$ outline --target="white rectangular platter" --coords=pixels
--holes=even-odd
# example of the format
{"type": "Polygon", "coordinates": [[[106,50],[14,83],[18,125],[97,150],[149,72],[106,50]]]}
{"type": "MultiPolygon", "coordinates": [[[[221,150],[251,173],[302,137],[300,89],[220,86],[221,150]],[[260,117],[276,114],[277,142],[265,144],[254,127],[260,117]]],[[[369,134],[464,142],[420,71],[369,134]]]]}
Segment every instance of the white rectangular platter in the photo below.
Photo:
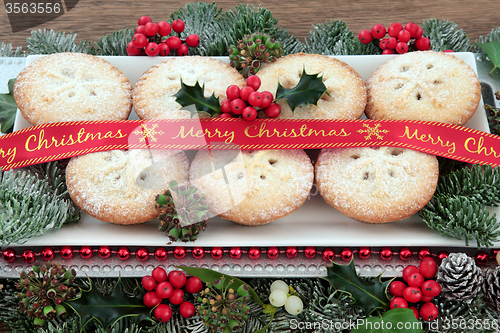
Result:
{"type": "MultiPolygon", "coordinates": [[[[416,215],[401,221],[384,224],[368,224],[356,221],[341,214],[324,202],[314,186],[306,203],[291,215],[266,225],[257,227],[246,227],[216,217],[210,220],[208,229],[201,234],[195,243],[177,243],[172,245],[199,246],[220,246],[224,247],[237,246],[243,247],[256,246],[375,246],[428,246],[451,247],[464,246],[464,241],[441,237],[439,233],[428,228],[422,220],[416,215]]],[[[24,246],[42,246],[46,245],[57,246],[69,245],[78,246],[86,245],[95,246],[103,245],[116,246],[166,246],[168,239],[163,232],[158,231],[158,222],[154,221],[132,226],[121,226],[99,221],[83,213],[81,220],[77,223],[68,225],[59,230],[50,231],[42,236],[30,239],[24,246]]],[[[123,71],[133,84],[150,67],[165,59],[160,57],[103,57],[123,71]]],[[[375,56],[335,56],[340,60],[345,62],[358,71],[364,80],[379,66],[393,57],[393,55],[377,55],[375,56]]],[[[485,132],[489,132],[485,111],[482,101],[477,111],[466,126],[485,132]]],[[[473,53],[454,53],[457,57],[461,58],[477,72],[473,53]]],[[[18,130],[30,126],[18,113],[14,130],[18,130]]],[[[26,60],[28,65],[41,56],[31,56],[26,60]]],[[[492,208],[491,213],[500,213],[500,209],[492,208]]],[[[130,119],[138,119],[134,113],[130,119]]],[[[224,62],[229,60],[225,57],[221,58],[224,62]]],[[[470,245],[476,247],[475,242],[470,245]]]]}

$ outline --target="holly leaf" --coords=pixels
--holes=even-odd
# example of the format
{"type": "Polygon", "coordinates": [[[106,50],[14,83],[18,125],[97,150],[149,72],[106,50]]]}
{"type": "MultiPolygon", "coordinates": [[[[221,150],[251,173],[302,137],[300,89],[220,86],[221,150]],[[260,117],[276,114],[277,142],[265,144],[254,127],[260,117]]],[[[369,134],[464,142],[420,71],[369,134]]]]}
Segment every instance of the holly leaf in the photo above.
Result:
{"type": "Polygon", "coordinates": [[[307,106],[308,104],[317,105],[318,100],[322,97],[324,93],[328,93],[327,89],[321,77],[319,77],[319,73],[315,74],[306,74],[305,67],[298,83],[293,89],[285,89],[278,81],[278,88],[276,94],[276,99],[286,99],[293,112],[298,107],[303,105],[307,106]]]}
{"type": "Polygon", "coordinates": [[[192,118],[195,112],[206,112],[212,116],[216,115],[221,113],[220,106],[219,98],[213,93],[211,96],[207,97],[204,96],[204,87],[200,86],[198,80],[193,87],[183,83],[181,78],[181,88],[178,93],[174,95],[176,98],[176,102],[180,104],[181,106],[186,107],[193,105],[196,107],[196,111],[189,110],[192,118]]]}
{"type": "Polygon", "coordinates": [[[16,78],[8,80],[8,85],[9,93],[5,94],[0,94],[0,108],[1,132],[6,133],[10,131],[13,127],[16,115],[17,107],[16,102],[14,98],[13,91],[14,85],[16,78]]]}
{"type": "Polygon", "coordinates": [[[492,75],[492,74],[495,70],[496,69],[500,67],[500,42],[498,41],[492,41],[492,42],[480,44],[479,45],[486,53],[489,58],[492,62],[494,66],[493,70],[488,74],[492,75]]]}
{"type": "Polygon", "coordinates": [[[423,332],[423,326],[416,318],[413,312],[413,310],[405,308],[395,308],[384,313],[382,317],[377,316],[359,320],[356,323],[356,328],[351,331],[351,333],[419,333],[423,332]]]}
{"type": "Polygon", "coordinates": [[[384,310],[388,308],[390,302],[386,293],[386,289],[392,280],[381,282],[381,275],[370,280],[362,280],[356,273],[353,261],[352,261],[347,265],[340,265],[332,262],[333,266],[327,266],[327,276],[322,278],[328,281],[337,289],[348,293],[354,300],[356,305],[362,308],[365,312],[368,315],[378,309],[384,310]]]}
{"type": "Polygon", "coordinates": [[[88,290],[81,289],[81,293],[79,297],[69,303],[69,306],[77,313],[80,318],[81,327],[81,331],[84,331],[85,327],[94,320],[101,324],[103,328],[107,329],[114,326],[117,321],[125,317],[135,317],[135,321],[139,322],[143,320],[150,320],[150,309],[143,304],[143,297],[144,295],[139,286],[134,290],[134,294],[131,298],[124,292],[122,279],[119,279],[110,294],[104,294],[98,291],[89,278],[90,286],[88,290]]]}

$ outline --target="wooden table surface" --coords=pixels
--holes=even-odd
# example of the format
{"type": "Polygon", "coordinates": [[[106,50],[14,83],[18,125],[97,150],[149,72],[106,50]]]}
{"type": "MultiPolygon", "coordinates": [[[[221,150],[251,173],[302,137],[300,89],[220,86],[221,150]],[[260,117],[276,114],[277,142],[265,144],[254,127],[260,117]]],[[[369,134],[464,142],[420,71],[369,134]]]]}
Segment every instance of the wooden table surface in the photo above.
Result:
{"type": "MultiPolygon", "coordinates": [[[[260,2],[243,2],[262,6],[270,10],[279,21],[280,25],[301,40],[307,37],[312,25],[334,19],[344,20],[355,34],[380,22],[387,26],[396,21],[404,24],[410,21],[420,24],[426,19],[433,18],[454,21],[473,42],[479,35],[486,36],[492,29],[500,26],[500,8],[498,0],[442,0],[438,1],[418,0],[354,0],[334,1],[330,0],[288,1],[264,0],[260,2]]],[[[106,1],[102,0],[63,0],[67,6],[71,6],[71,1],[78,4],[71,10],[54,20],[36,27],[36,29],[44,28],[77,33],[77,40],[94,41],[111,31],[136,26],[138,17],[148,14],[155,21],[168,20],[170,13],[184,6],[186,2],[176,1],[153,0],[143,1],[121,0],[106,1]]],[[[4,7],[0,12],[0,42],[10,43],[14,46],[24,46],[32,28],[13,33],[4,7]]],[[[239,1],[222,0],[217,2],[220,9],[227,10],[238,5],[239,1]]]]}

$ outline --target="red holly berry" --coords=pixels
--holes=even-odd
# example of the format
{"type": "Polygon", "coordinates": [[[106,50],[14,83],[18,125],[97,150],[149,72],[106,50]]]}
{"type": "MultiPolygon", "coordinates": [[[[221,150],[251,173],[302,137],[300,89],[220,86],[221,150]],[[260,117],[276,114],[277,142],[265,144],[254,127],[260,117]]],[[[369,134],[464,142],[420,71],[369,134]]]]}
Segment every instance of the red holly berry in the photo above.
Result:
{"type": "Polygon", "coordinates": [[[159,44],[159,55],[162,56],[168,56],[170,52],[170,50],[169,46],[165,43],[164,44],[163,42],[159,44]]]}
{"type": "Polygon", "coordinates": [[[395,22],[389,26],[388,29],[388,34],[392,37],[397,37],[399,32],[403,29],[402,24],[398,22],[395,22]]]}
{"type": "Polygon", "coordinates": [[[450,49],[446,49],[448,50],[444,50],[443,52],[448,53],[453,53],[454,51],[450,49]]]}
{"type": "Polygon", "coordinates": [[[389,49],[395,49],[397,45],[398,41],[398,39],[394,37],[392,37],[388,39],[386,45],[388,50],[389,49]]]}
{"type": "Polygon", "coordinates": [[[139,26],[144,25],[150,22],[152,22],[152,19],[148,16],[143,16],[139,18],[138,23],[139,26]]]}
{"type": "Polygon", "coordinates": [[[422,295],[421,302],[428,302],[432,301],[433,297],[427,296],[423,294],[422,295]]]}
{"type": "Polygon", "coordinates": [[[224,101],[221,105],[221,111],[224,113],[230,113],[232,112],[230,106],[231,101],[228,99],[224,101]]]}
{"type": "Polygon", "coordinates": [[[257,115],[257,113],[256,109],[250,106],[243,108],[242,114],[243,118],[248,121],[252,121],[256,119],[257,115]]]}
{"type": "Polygon", "coordinates": [[[137,34],[141,34],[146,35],[145,28],[145,26],[143,25],[139,25],[136,29],[135,31],[137,34]]]}
{"type": "Polygon", "coordinates": [[[420,315],[424,321],[431,321],[437,319],[439,312],[437,308],[433,303],[429,302],[428,302],[424,304],[423,304],[420,309],[420,315]]]}
{"type": "Polygon", "coordinates": [[[360,41],[364,44],[368,44],[372,41],[373,37],[370,31],[368,30],[362,30],[359,35],[358,37],[360,41]]]}
{"type": "Polygon", "coordinates": [[[395,54],[396,52],[392,49],[387,49],[383,50],[382,54],[395,54]]]}
{"type": "Polygon", "coordinates": [[[248,101],[248,98],[251,93],[255,91],[252,87],[248,86],[244,86],[246,87],[242,87],[240,91],[240,98],[245,101],[248,101]]]}
{"type": "Polygon", "coordinates": [[[417,272],[415,272],[409,276],[407,282],[410,287],[416,287],[420,288],[424,281],[424,278],[421,273],[417,272]]]}
{"type": "Polygon", "coordinates": [[[385,39],[381,39],[383,40],[380,40],[379,45],[379,47],[383,50],[387,49],[387,41],[389,40],[385,39]]]}
{"type": "Polygon", "coordinates": [[[147,36],[155,36],[158,32],[158,27],[156,23],[152,22],[148,22],[145,26],[146,37],[147,36]]]}
{"type": "Polygon", "coordinates": [[[165,299],[169,298],[172,294],[174,289],[171,283],[167,281],[161,281],[156,287],[156,293],[160,298],[165,299]]]}
{"type": "Polygon", "coordinates": [[[153,277],[149,275],[142,277],[142,286],[143,286],[145,290],[150,291],[154,290],[157,284],[153,277]]]}
{"type": "Polygon", "coordinates": [[[187,36],[185,41],[188,46],[191,47],[197,47],[200,43],[200,41],[199,36],[195,34],[192,34],[187,36]]]}
{"type": "Polygon", "coordinates": [[[185,56],[187,55],[189,50],[187,45],[185,44],[181,44],[176,50],[176,55],[179,56],[185,56]]]}
{"type": "Polygon", "coordinates": [[[440,284],[437,281],[433,280],[427,280],[421,285],[422,292],[425,296],[434,297],[438,296],[440,294],[441,290],[440,284]]]}
{"type": "Polygon", "coordinates": [[[152,271],[151,275],[157,283],[167,280],[168,276],[165,270],[161,267],[157,267],[152,271]]]}
{"type": "Polygon", "coordinates": [[[404,282],[398,281],[393,281],[390,285],[389,289],[389,293],[393,296],[397,296],[402,297],[404,291],[407,287],[404,282]]]}
{"type": "Polygon", "coordinates": [[[255,75],[250,75],[246,80],[246,85],[251,87],[256,91],[259,89],[261,85],[261,81],[259,77],[255,75]]]}
{"type": "Polygon", "coordinates": [[[408,44],[401,42],[397,43],[396,52],[400,54],[404,54],[404,53],[408,52],[408,44]]]}
{"type": "Polygon", "coordinates": [[[417,320],[419,319],[419,314],[418,310],[415,306],[412,306],[408,308],[414,311],[413,312],[417,320]]]}
{"type": "Polygon", "coordinates": [[[129,42],[126,47],[127,53],[130,56],[138,56],[142,54],[143,49],[139,48],[136,48],[133,43],[134,42],[129,42]]]}
{"type": "Polygon", "coordinates": [[[408,308],[408,305],[406,300],[402,297],[396,297],[392,299],[390,305],[390,309],[399,308],[408,308]]]}
{"type": "Polygon", "coordinates": [[[196,312],[195,306],[190,302],[189,301],[185,301],[183,302],[182,302],[179,308],[179,312],[181,316],[187,319],[193,316],[196,312]]]}
{"type": "Polygon", "coordinates": [[[173,30],[178,33],[182,33],[180,32],[184,31],[185,25],[183,21],[179,19],[177,19],[173,21],[171,25],[173,30]]]}
{"type": "Polygon", "coordinates": [[[187,280],[185,285],[184,288],[185,291],[192,294],[200,292],[203,287],[203,283],[202,282],[198,277],[193,276],[188,279],[187,280]]]}
{"type": "Polygon", "coordinates": [[[400,42],[407,43],[411,38],[411,33],[409,31],[405,30],[401,30],[398,35],[398,37],[397,37],[400,42]]]}
{"type": "Polygon", "coordinates": [[[176,36],[172,36],[168,38],[166,42],[170,49],[175,50],[181,46],[182,42],[180,38],[176,36]]]}
{"type": "Polygon", "coordinates": [[[412,22],[410,22],[405,25],[404,30],[409,31],[411,35],[411,39],[412,37],[413,39],[416,34],[418,29],[418,25],[412,22]]]}
{"type": "Polygon", "coordinates": [[[406,301],[412,303],[416,303],[420,301],[422,297],[422,294],[420,288],[410,286],[410,287],[405,288],[404,293],[403,291],[403,296],[406,301]]]}
{"type": "Polygon", "coordinates": [[[260,107],[261,108],[266,108],[270,105],[274,98],[272,93],[268,91],[263,91],[265,92],[261,92],[261,96],[262,100],[260,107]]]}
{"type": "Polygon", "coordinates": [[[156,319],[161,322],[165,322],[169,321],[172,315],[172,310],[169,305],[165,304],[160,304],[156,309],[155,307],[154,314],[156,319]]]}
{"type": "Polygon", "coordinates": [[[371,30],[371,35],[372,33],[373,38],[377,39],[381,39],[384,37],[386,33],[386,29],[384,25],[380,24],[377,24],[373,26],[371,30]]]}
{"type": "Polygon", "coordinates": [[[429,38],[425,37],[419,37],[415,42],[415,47],[417,50],[424,51],[429,50],[431,42],[429,38]]]}
{"type": "Polygon", "coordinates": [[[158,55],[160,50],[158,44],[153,42],[151,42],[146,45],[145,50],[146,54],[151,57],[154,57],[158,55]]]}
{"type": "Polygon", "coordinates": [[[158,34],[163,37],[169,35],[172,29],[169,23],[164,21],[160,21],[157,25],[158,27],[158,34]]]}
{"type": "Polygon", "coordinates": [[[281,112],[281,108],[279,104],[275,103],[271,103],[269,106],[264,109],[264,111],[267,117],[271,118],[275,118],[279,116],[281,112]]]}
{"type": "Polygon", "coordinates": [[[143,299],[144,305],[147,307],[152,308],[161,303],[162,301],[163,300],[159,297],[158,296],[155,291],[149,291],[144,295],[143,299]]]}
{"type": "Polygon", "coordinates": [[[132,42],[135,48],[143,48],[148,44],[148,40],[146,36],[142,34],[134,34],[132,38],[132,42]]]}
{"type": "Polygon", "coordinates": [[[232,118],[232,114],[230,113],[221,113],[218,118],[232,118]]]}
{"type": "Polygon", "coordinates": [[[168,278],[169,282],[171,283],[174,288],[181,288],[185,285],[186,281],[186,277],[184,273],[181,271],[177,270],[169,273],[168,278]]]}
{"type": "Polygon", "coordinates": [[[421,38],[423,35],[423,28],[419,25],[417,25],[417,29],[416,32],[412,37],[412,38],[417,39],[421,38]]]}
{"type": "Polygon", "coordinates": [[[230,85],[226,90],[226,95],[229,100],[232,100],[240,98],[240,88],[236,85],[230,85]]]}
{"type": "Polygon", "coordinates": [[[261,105],[262,101],[261,93],[256,91],[255,91],[251,93],[248,98],[248,102],[251,106],[255,107],[259,107],[261,105]]]}
{"type": "Polygon", "coordinates": [[[419,272],[419,268],[413,265],[409,265],[403,269],[402,275],[403,279],[407,282],[409,277],[414,273],[419,272]]]}
{"type": "Polygon", "coordinates": [[[419,271],[423,276],[424,277],[428,279],[432,279],[436,275],[438,267],[436,261],[431,257],[426,257],[421,260],[419,267],[419,271]]]}
{"type": "Polygon", "coordinates": [[[169,298],[169,300],[172,304],[177,305],[181,304],[184,300],[184,293],[182,289],[174,289],[172,294],[169,298]]]}
{"type": "Polygon", "coordinates": [[[247,105],[246,102],[239,98],[238,99],[232,100],[230,104],[231,111],[235,114],[237,115],[241,115],[243,110],[247,105]]]}

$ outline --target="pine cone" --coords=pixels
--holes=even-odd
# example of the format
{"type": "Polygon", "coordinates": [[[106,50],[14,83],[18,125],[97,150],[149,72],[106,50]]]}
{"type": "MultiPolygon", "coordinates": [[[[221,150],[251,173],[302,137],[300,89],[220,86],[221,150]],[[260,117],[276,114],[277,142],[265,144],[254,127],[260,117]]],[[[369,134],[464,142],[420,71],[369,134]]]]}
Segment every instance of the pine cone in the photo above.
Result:
{"type": "Polygon", "coordinates": [[[487,301],[492,307],[495,311],[500,312],[500,267],[493,268],[495,269],[490,269],[486,272],[483,287],[484,294],[487,301]]]}
{"type": "Polygon", "coordinates": [[[481,269],[477,267],[473,258],[469,257],[464,253],[453,253],[442,261],[437,273],[437,282],[440,283],[442,290],[442,295],[449,300],[463,301],[469,303],[473,300],[482,289],[483,277],[481,269]]]}

